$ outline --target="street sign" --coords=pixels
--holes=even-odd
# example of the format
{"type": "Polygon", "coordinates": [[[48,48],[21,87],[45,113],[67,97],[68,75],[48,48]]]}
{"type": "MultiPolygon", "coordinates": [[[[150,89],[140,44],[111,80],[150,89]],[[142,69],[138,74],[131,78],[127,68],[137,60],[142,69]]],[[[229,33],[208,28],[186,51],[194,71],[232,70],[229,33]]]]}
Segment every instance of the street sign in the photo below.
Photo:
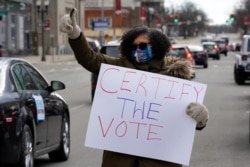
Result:
{"type": "Polygon", "coordinates": [[[105,30],[109,28],[109,26],[110,26],[108,21],[106,20],[99,20],[97,21],[93,21],[92,24],[92,29],[95,30],[105,30]]]}
{"type": "Polygon", "coordinates": [[[250,23],[250,16],[244,16],[244,23],[245,25],[249,25],[250,23]]]}
{"type": "Polygon", "coordinates": [[[0,15],[8,15],[8,11],[4,10],[0,10],[0,15]]]}
{"type": "Polygon", "coordinates": [[[147,10],[146,12],[146,7],[142,6],[140,9],[140,18],[142,21],[146,20],[146,14],[147,10]]]}

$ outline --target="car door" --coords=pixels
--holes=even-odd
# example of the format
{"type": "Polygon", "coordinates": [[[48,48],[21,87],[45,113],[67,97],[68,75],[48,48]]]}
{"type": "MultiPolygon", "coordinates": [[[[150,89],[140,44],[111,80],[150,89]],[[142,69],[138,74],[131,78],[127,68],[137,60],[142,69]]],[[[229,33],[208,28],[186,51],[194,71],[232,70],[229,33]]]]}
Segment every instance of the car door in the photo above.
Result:
{"type": "Polygon", "coordinates": [[[56,144],[60,143],[62,122],[63,110],[63,102],[57,97],[55,92],[52,93],[47,90],[48,86],[47,82],[43,76],[36,70],[30,66],[26,65],[25,66],[27,70],[28,70],[42,97],[44,101],[46,114],[47,128],[47,147],[56,144]]]}
{"type": "Polygon", "coordinates": [[[32,114],[33,116],[33,120],[35,123],[34,131],[35,135],[35,148],[36,150],[45,148],[46,147],[47,139],[47,129],[48,123],[46,117],[45,110],[44,101],[38,90],[29,73],[23,65],[22,63],[15,63],[12,67],[11,69],[16,87],[20,95],[20,98],[32,114]]]}

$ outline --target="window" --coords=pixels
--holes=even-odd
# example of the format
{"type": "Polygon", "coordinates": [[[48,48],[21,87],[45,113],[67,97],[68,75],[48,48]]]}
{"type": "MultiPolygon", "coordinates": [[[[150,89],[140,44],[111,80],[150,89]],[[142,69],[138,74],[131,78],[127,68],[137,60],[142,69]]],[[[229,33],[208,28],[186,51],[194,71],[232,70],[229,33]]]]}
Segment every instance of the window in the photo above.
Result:
{"type": "Polygon", "coordinates": [[[48,84],[46,80],[41,76],[39,72],[37,72],[34,68],[27,64],[15,64],[12,69],[12,72],[15,84],[16,84],[16,88],[19,90],[46,90],[46,89],[48,86],[48,84]]]}
{"type": "Polygon", "coordinates": [[[120,55],[119,46],[110,46],[106,48],[106,54],[111,56],[114,57],[119,57],[120,55]]]}
{"type": "Polygon", "coordinates": [[[36,87],[40,90],[46,90],[46,89],[48,86],[47,82],[45,80],[35,69],[30,66],[26,65],[24,65],[26,69],[27,69],[35,83],[36,87]]]}
{"type": "Polygon", "coordinates": [[[31,77],[28,72],[23,66],[22,64],[16,64],[12,69],[13,76],[16,86],[18,90],[36,90],[36,87],[34,83],[31,78],[31,77]]]}

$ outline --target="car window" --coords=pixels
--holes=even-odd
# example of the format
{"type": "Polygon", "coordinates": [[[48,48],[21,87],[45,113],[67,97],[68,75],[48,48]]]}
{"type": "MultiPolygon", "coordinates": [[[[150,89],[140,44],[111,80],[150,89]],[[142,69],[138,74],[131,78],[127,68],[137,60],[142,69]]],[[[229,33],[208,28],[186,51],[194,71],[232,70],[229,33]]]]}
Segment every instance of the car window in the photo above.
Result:
{"type": "Polygon", "coordinates": [[[216,43],[221,44],[225,44],[225,41],[216,41],[216,43]]]}
{"type": "Polygon", "coordinates": [[[213,47],[213,45],[203,45],[205,49],[212,49],[213,47]]]}
{"type": "Polygon", "coordinates": [[[106,48],[106,54],[113,57],[119,57],[120,55],[119,46],[109,46],[107,47],[106,48]]]}
{"type": "Polygon", "coordinates": [[[224,39],[227,44],[229,43],[229,38],[227,37],[222,37],[220,38],[224,39]]]}
{"type": "Polygon", "coordinates": [[[185,49],[183,48],[172,48],[171,50],[176,52],[178,54],[175,56],[181,56],[185,55],[185,49]]]}
{"type": "Polygon", "coordinates": [[[28,72],[24,67],[22,64],[15,64],[12,69],[12,73],[13,75],[14,81],[18,90],[35,90],[36,88],[35,84],[34,83],[31,78],[31,77],[28,72]]]}
{"type": "Polygon", "coordinates": [[[203,50],[202,47],[196,46],[198,47],[191,46],[189,47],[190,51],[195,52],[202,51],[203,50]]]}
{"type": "Polygon", "coordinates": [[[168,55],[177,56],[179,56],[179,54],[177,50],[170,50],[168,53],[168,55]]]}
{"type": "Polygon", "coordinates": [[[34,81],[36,85],[36,87],[40,90],[46,90],[46,89],[48,86],[47,82],[35,69],[30,66],[26,65],[24,65],[25,67],[29,72],[32,77],[32,78],[34,81]]]}

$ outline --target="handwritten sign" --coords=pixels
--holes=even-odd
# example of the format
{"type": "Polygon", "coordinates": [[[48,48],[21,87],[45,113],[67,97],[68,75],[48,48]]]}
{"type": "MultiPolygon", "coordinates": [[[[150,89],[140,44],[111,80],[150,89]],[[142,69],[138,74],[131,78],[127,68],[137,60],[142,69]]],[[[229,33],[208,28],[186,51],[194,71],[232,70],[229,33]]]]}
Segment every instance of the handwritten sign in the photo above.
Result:
{"type": "Polygon", "coordinates": [[[102,64],[100,71],[88,126],[85,146],[95,148],[145,157],[167,161],[188,165],[190,160],[195,132],[196,125],[196,121],[191,118],[186,114],[185,109],[190,102],[198,102],[202,103],[204,98],[207,86],[203,84],[176,78],[137,70],[114,66],[110,65],[102,64]]]}

